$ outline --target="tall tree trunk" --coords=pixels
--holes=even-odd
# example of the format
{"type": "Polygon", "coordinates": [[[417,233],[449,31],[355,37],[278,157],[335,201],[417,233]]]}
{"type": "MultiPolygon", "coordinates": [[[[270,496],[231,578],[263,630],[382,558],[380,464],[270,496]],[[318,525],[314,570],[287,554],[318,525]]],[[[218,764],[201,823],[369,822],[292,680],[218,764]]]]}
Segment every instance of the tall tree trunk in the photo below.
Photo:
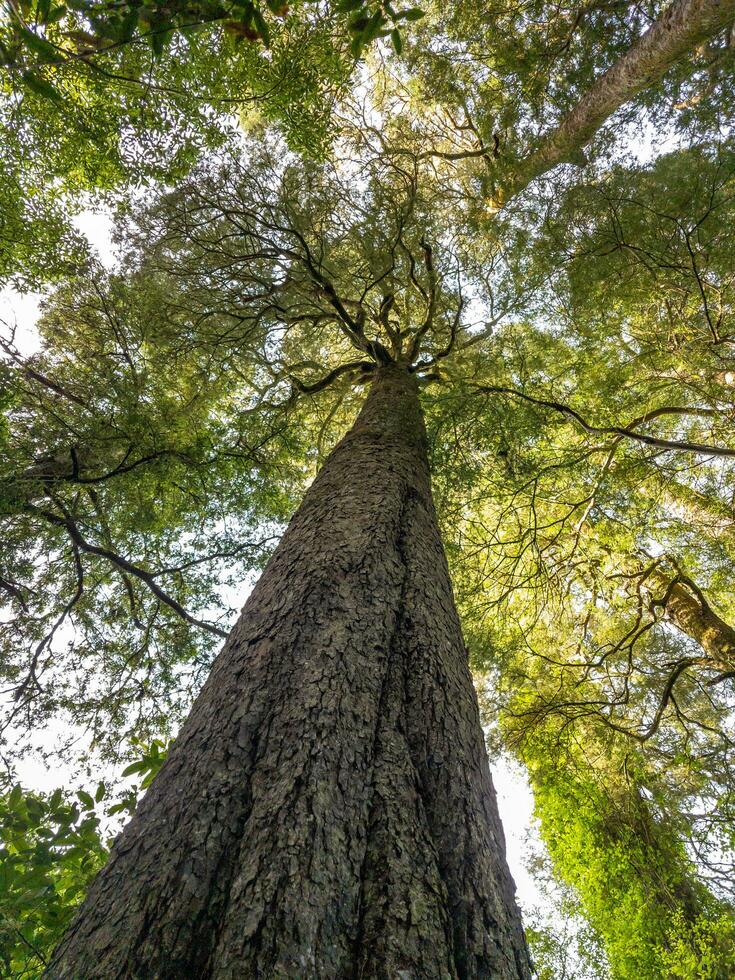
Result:
{"type": "Polygon", "coordinates": [[[243,610],[162,770],[120,838],[46,973],[52,978],[405,978],[528,978],[530,970],[466,656],[431,497],[423,424],[415,378],[393,366],[380,369],[357,422],[328,458],[243,610]]]}

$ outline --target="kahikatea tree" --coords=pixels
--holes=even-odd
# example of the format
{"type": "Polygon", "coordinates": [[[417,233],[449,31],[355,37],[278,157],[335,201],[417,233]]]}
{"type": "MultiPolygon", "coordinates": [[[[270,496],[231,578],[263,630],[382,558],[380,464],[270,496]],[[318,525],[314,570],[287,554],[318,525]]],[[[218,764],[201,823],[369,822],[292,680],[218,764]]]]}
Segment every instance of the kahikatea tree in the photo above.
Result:
{"type": "MultiPolygon", "coordinates": [[[[275,216],[267,213],[275,205],[269,190],[273,176],[262,177],[276,169],[272,158],[248,159],[248,179],[234,171],[223,184],[220,175],[197,174],[197,183],[169,197],[152,211],[138,214],[132,235],[139,240],[146,274],[163,283],[160,304],[172,297],[170,309],[185,308],[194,321],[218,304],[218,315],[225,317],[215,329],[238,322],[244,332],[237,339],[260,343],[272,397],[291,399],[293,389],[328,392],[347,378],[361,378],[369,372],[370,356],[353,361],[339,334],[331,347],[322,324],[341,315],[333,300],[353,289],[367,290],[363,305],[368,306],[373,280],[380,279],[380,290],[368,319],[385,348],[394,343],[396,324],[391,320],[382,334],[381,317],[385,317],[385,305],[394,306],[401,269],[396,253],[406,262],[402,275],[415,275],[417,296],[423,289],[430,304],[432,274],[438,271],[445,290],[434,295],[434,327],[424,335],[433,348],[420,362],[419,376],[435,374],[439,363],[449,360],[454,379],[465,372],[464,392],[459,399],[484,403],[480,415],[465,406],[453,420],[446,412],[453,402],[441,402],[441,416],[430,416],[433,425],[465,424],[476,430],[454,442],[454,452],[473,450],[483,459],[493,458],[506,470],[505,481],[518,506],[522,506],[524,482],[537,485],[534,456],[554,460],[548,468],[561,498],[547,502],[548,492],[534,491],[536,512],[569,510],[597,526],[601,519],[585,493],[586,472],[579,459],[592,456],[577,439],[568,440],[570,408],[543,398],[543,390],[531,388],[534,365],[562,370],[584,362],[578,346],[567,349],[562,341],[529,332],[520,349],[515,327],[492,336],[489,328],[472,328],[456,315],[473,257],[470,244],[455,236],[451,246],[431,247],[433,221],[441,227],[447,212],[438,211],[438,197],[418,193],[409,171],[392,189],[386,174],[390,160],[382,159],[380,179],[375,179],[366,198],[359,197],[354,186],[320,170],[307,176],[292,169],[286,173],[275,216]],[[554,430],[547,428],[545,441],[537,440],[542,418],[503,417],[502,403],[532,405],[535,412],[556,414],[563,423],[555,429],[562,442],[555,442],[554,430]],[[254,222],[267,237],[267,249],[260,238],[257,252],[250,242],[245,252],[241,239],[254,222]],[[449,293],[447,271],[461,255],[464,273],[449,293]],[[386,222],[372,222],[373,213],[393,213],[398,230],[386,222]],[[311,355],[296,376],[296,353],[311,355]],[[574,482],[559,485],[559,473],[568,468],[574,482]],[[536,446],[532,451],[521,445],[527,433],[536,446]],[[326,370],[326,357],[340,359],[336,367],[326,370]],[[320,259],[313,269],[305,246],[320,259]],[[315,222],[317,229],[333,229],[333,237],[321,232],[315,240],[315,222]],[[386,254],[392,256],[389,270],[379,258],[386,254]],[[509,387],[520,378],[525,382],[523,390],[509,387]],[[436,331],[445,335],[436,347],[436,331]],[[316,372],[310,382],[302,372],[316,372]],[[492,395],[491,410],[483,407],[492,395]],[[579,499],[573,497],[579,483],[579,499]]],[[[681,831],[666,823],[661,831],[639,786],[657,789],[656,806],[662,798],[653,772],[648,771],[631,790],[632,761],[626,758],[626,780],[620,785],[616,761],[618,750],[600,750],[607,759],[609,782],[601,789],[595,780],[585,792],[575,788],[591,768],[591,757],[581,758],[582,778],[570,768],[570,751],[563,755],[566,765],[554,779],[549,762],[561,744],[548,734],[541,762],[527,749],[523,758],[538,776],[539,809],[549,833],[565,844],[567,856],[580,841],[579,875],[554,847],[552,853],[575,884],[591,882],[592,891],[581,889],[588,913],[608,939],[611,956],[619,949],[627,952],[615,962],[619,973],[669,962],[692,942],[707,942],[713,950],[727,930],[719,907],[692,877],[681,831]],[[615,868],[620,889],[630,896],[645,894],[652,906],[643,920],[631,915],[617,934],[604,926],[622,923],[611,904],[621,905],[611,877],[615,868]],[[602,849],[598,878],[591,877],[590,855],[602,849]],[[634,841],[641,852],[635,860],[620,864],[620,855],[630,852],[634,841]],[[564,816],[571,807],[579,816],[573,832],[564,816]],[[677,935],[662,946],[672,920],[677,922],[677,935]],[[616,824],[605,817],[613,799],[618,817],[616,824]],[[559,813],[566,835],[553,831],[555,815],[559,813]],[[636,959],[629,956],[631,945],[641,950],[636,959]],[[671,940],[685,945],[672,954],[671,940]],[[553,805],[548,800],[551,789],[558,791],[553,805]],[[587,798],[587,808],[580,806],[580,791],[587,798]],[[607,912],[599,903],[599,896],[607,900],[607,912]],[[648,845],[640,830],[645,825],[648,845]]],[[[610,443],[592,447],[606,459],[612,447],[623,454],[625,444],[651,446],[658,451],[696,451],[709,455],[732,452],[720,439],[719,416],[703,413],[712,431],[684,432],[680,429],[653,435],[630,426],[593,426],[598,436],[609,435],[610,443]]],[[[556,517],[548,522],[518,520],[519,528],[532,527],[531,547],[543,549],[549,577],[562,579],[567,538],[578,539],[583,531],[578,519],[568,526],[556,517]]],[[[564,701],[548,655],[540,657],[530,679],[535,697],[542,700],[547,690],[555,690],[557,711],[565,726],[564,701]]],[[[518,294],[511,269],[495,269],[492,281],[498,313],[518,294]]],[[[629,381],[639,369],[636,362],[619,366],[627,375],[627,386],[613,373],[610,386],[619,387],[632,406],[640,407],[641,389],[629,381]]],[[[525,685],[517,683],[518,695],[511,703],[512,713],[525,719],[540,715],[538,705],[524,703],[525,685]]],[[[573,617],[576,611],[553,605],[547,614],[554,631],[550,638],[559,660],[558,627],[560,612],[573,617]]],[[[501,588],[507,579],[501,563],[475,594],[490,601],[490,582],[501,588]]],[[[660,424],[673,415],[654,400],[642,414],[660,424]]],[[[640,698],[644,708],[656,690],[649,680],[626,709],[631,717],[640,698]]],[[[534,616],[533,606],[513,588],[515,616],[526,605],[524,615],[534,616]]],[[[610,372],[613,337],[596,370],[610,372]]],[[[703,415],[681,405],[675,416],[698,421],[703,415]]],[[[578,643],[579,629],[570,617],[568,634],[571,650],[578,643]]],[[[498,501],[505,511],[503,525],[512,540],[513,526],[507,506],[498,501]]],[[[485,507],[498,498],[497,490],[478,494],[485,507]]],[[[505,680],[509,684],[519,681],[518,668],[511,665],[505,680]]],[[[615,711],[615,701],[604,691],[596,696],[615,711]]],[[[340,300],[343,310],[355,309],[354,323],[360,303],[340,300]]],[[[635,415],[622,400],[617,407],[623,418],[635,415]]],[[[484,462],[480,472],[495,480],[495,471],[484,462]]],[[[468,556],[477,555],[477,538],[466,546],[468,556]]],[[[590,397],[599,395],[594,375],[590,376],[590,397]]],[[[641,360],[649,369],[655,353],[650,349],[641,360]]],[[[657,355],[662,368],[669,354],[666,348],[657,355]]],[[[651,663],[644,666],[641,648],[636,662],[648,673],[651,663]]],[[[584,717],[597,702],[586,697],[584,717]]],[[[480,244],[481,267],[487,271],[487,258],[480,244]]],[[[583,540],[591,553],[595,548],[587,532],[583,540]]],[[[615,541],[615,554],[626,553],[621,541],[615,541]]],[[[695,793],[679,780],[679,793],[695,793]]],[[[584,736],[592,756],[593,734],[584,736]]],[[[466,474],[462,504],[467,515],[466,474]]],[[[529,578],[521,563],[517,573],[520,578],[529,578]]],[[[526,639],[534,644],[529,626],[525,623],[526,639]]],[[[473,282],[474,290],[482,290],[481,277],[473,282]]],[[[587,438],[586,428],[579,426],[580,438],[587,438]]],[[[441,467],[445,477],[453,471],[449,466],[441,467]]],[[[586,414],[595,409],[594,401],[586,406],[586,414]]],[[[625,488],[619,482],[614,489],[618,494],[625,488]]],[[[509,652],[515,649],[513,642],[504,644],[509,652]]],[[[612,538],[601,542],[610,550],[612,538]]],[[[584,330],[577,337],[577,344],[583,342],[584,330]]],[[[597,333],[589,341],[599,343],[597,333]]],[[[510,564],[519,567],[518,556],[510,564]]],[[[548,586],[542,595],[552,596],[548,586]]]]}
{"type": "Polygon", "coordinates": [[[260,578],[158,777],[122,836],[47,970],[49,976],[399,975],[527,977],[530,969],[510,879],[474,692],[431,497],[425,433],[418,396],[419,381],[439,358],[475,340],[465,324],[454,250],[435,241],[443,218],[430,182],[423,194],[414,175],[380,156],[363,161],[361,192],[350,173],[280,161],[278,145],[229,163],[224,177],[202,173],[139,223],[144,237],[159,228],[144,265],[149,275],[189,278],[191,307],[219,282],[222,305],[235,297],[245,337],[287,397],[292,385],[314,391],[349,377],[370,384],[370,392],[352,428],[329,455],[260,578]],[[339,363],[306,381],[295,357],[312,376],[320,359],[339,363]]]}
{"type": "MultiPolygon", "coordinates": [[[[148,267],[177,285],[188,275],[194,327],[222,312],[213,296],[226,296],[225,317],[253,328],[248,358],[277,397],[339,391],[351,405],[347,384],[376,379],[359,421],[324,466],[230,641],[174,753],[51,967],[50,975],[79,975],[85,955],[100,969],[146,973],[159,956],[173,972],[233,973],[262,962],[284,975],[318,969],[291,956],[323,956],[323,971],[379,975],[405,968],[431,975],[478,975],[526,970],[491,809],[474,709],[431,508],[414,379],[456,379],[465,407],[472,399],[492,417],[515,398],[585,424],[590,434],[637,441],[667,451],[729,451],[721,441],[640,432],[652,418],[666,422],[702,413],[638,412],[597,425],[540,392],[518,391],[526,366],[503,378],[488,338],[498,320],[494,259],[516,241],[515,259],[539,215],[489,218],[536,176],[560,162],[575,161],[598,126],[619,107],[647,104],[654,117],[665,118],[684,88],[693,127],[715,123],[729,85],[717,66],[732,15],[731,4],[677,3],[643,26],[636,10],[493,11],[501,30],[491,33],[462,7],[456,21],[440,9],[427,18],[426,51],[410,50],[415,76],[388,79],[385,105],[430,103],[389,140],[381,172],[368,173],[355,145],[343,146],[342,188],[322,175],[305,184],[291,175],[286,214],[252,182],[222,211],[218,196],[190,189],[148,267]],[[447,286],[452,255],[463,261],[468,227],[477,232],[474,259],[481,268],[469,296],[447,286]],[[335,219],[328,202],[351,200],[366,213],[335,219]],[[471,330],[468,311],[478,290],[485,325],[471,330]],[[534,41],[534,63],[519,64],[517,42],[534,41]],[[170,818],[170,847],[147,827],[170,818]],[[563,89],[555,62],[559,45],[568,55],[563,89]],[[712,93],[714,109],[698,111],[696,99],[704,89],[712,93]],[[317,544],[312,535],[317,522],[329,528],[317,544]],[[578,30],[591,13],[593,34],[578,30]],[[365,179],[372,182],[367,200],[359,192],[365,179]],[[384,842],[408,840],[400,852],[384,842]],[[325,853],[343,857],[326,866],[325,853]]],[[[114,547],[86,537],[79,518],[105,535],[103,520],[86,504],[74,515],[59,495],[34,526],[57,526],[73,557],[82,552],[134,576],[114,547]]],[[[515,451],[537,419],[509,412],[490,444],[512,479],[531,464],[515,451]]],[[[378,106],[363,113],[363,133],[387,141],[378,106]]],[[[536,493],[518,537],[537,547],[536,493]]],[[[595,508],[589,492],[581,507],[579,538],[595,508]]],[[[54,491],[53,473],[46,469],[38,482],[45,499],[54,491]]],[[[515,292],[499,313],[528,298],[517,277],[515,292]]],[[[170,71],[197,71],[178,51],[170,71]]],[[[154,576],[144,566],[127,560],[146,587],[154,576]]],[[[593,359],[600,375],[613,342],[593,359]]],[[[553,361],[546,361],[544,382],[554,379],[553,361]]],[[[539,271],[520,259],[517,266],[537,277],[539,271]]],[[[71,482],[80,473],[69,451],[71,482]]],[[[531,444],[542,451],[537,423],[531,444]]]]}
{"type": "Polygon", "coordinates": [[[108,975],[326,975],[528,976],[529,970],[502,841],[473,690],[430,496],[416,379],[400,364],[378,366],[370,395],[356,424],[330,456],[265,570],[163,769],[128,827],[48,969],[51,976],[108,975]]]}

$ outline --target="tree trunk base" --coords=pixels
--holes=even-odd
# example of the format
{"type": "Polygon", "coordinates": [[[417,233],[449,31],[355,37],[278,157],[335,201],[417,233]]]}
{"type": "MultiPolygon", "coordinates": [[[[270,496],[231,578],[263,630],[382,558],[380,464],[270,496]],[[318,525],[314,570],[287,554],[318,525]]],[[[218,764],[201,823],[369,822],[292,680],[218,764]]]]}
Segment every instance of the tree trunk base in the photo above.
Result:
{"type": "Polygon", "coordinates": [[[411,980],[470,978],[527,979],[530,969],[487,761],[479,716],[431,496],[423,426],[415,380],[395,367],[382,370],[352,431],[334,448],[242,612],[168,759],[112,853],[47,971],[56,980],[127,978],[377,978],[411,980]]]}

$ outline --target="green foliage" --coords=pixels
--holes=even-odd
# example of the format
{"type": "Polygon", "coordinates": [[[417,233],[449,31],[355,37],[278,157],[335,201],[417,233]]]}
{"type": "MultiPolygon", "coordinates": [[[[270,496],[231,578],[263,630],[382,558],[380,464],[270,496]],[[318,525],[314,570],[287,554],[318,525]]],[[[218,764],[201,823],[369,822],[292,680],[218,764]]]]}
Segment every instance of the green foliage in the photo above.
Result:
{"type": "Polygon", "coordinates": [[[542,901],[541,905],[524,910],[524,926],[534,967],[539,980],[610,980],[610,971],[602,939],[591,927],[584,916],[577,895],[570,886],[560,881],[546,853],[533,853],[532,858],[526,862],[533,874],[534,884],[539,888],[542,901]]]}
{"type": "Polygon", "coordinates": [[[4,977],[39,977],[49,953],[68,925],[91,880],[107,859],[108,846],[100,829],[100,804],[105,794],[105,786],[100,784],[94,798],[85,792],[80,792],[75,800],[72,795],[59,789],[49,795],[27,792],[17,785],[0,797],[0,961],[4,977]]]}
{"type": "Polygon", "coordinates": [[[175,182],[205,153],[233,136],[232,114],[279,123],[293,148],[317,158],[324,156],[335,135],[333,113],[352,73],[355,59],[378,37],[390,37],[399,48],[402,26],[422,16],[418,8],[395,9],[390,3],[338,4],[334,7],[309,0],[253,2],[249,0],[177,0],[170,2],[83,0],[67,3],[24,0],[9,7],[9,15],[0,25],[0,126],[4,135],[0,152],[0,245],[0,278],[30,289],[55,280],[84,260],[84,250],[67,219],[83,202],[84,192],[136,187],[149,180],[175,182]]]}
{"type": "MultiPolygon", "coordinates": [[[[734,970],[732,937],[735,920],[731,911],[717,902],[696,881],[696,870],[673,823],[664,817],[628,777],[627,781],[609,770],[573,770],[574,761],[567,757],[564,769],[551,769],[545,752],[531,768],[537,812],[543,837],[557,873],[576,890],[589,923],[604,939],[612,977],[627,980],[637,977],[666,978],[673,976],[725,980],[734,970]]],[[[533,759],[527,748],[523,758],[533,759]]]]}
{"type": "MultiPolygon", "coordinates": [[[[23,0],[10,8],[9,34],[0,51],[5,69],[24,68],[23,81],[32,89],[49,98],[60,100],[62,95],[36,71],[46,66],[60,65],[74,57],[89,59],[102,51],[139,41],[149,44],[154,57],[159,58],[177,33],[186,33],[219,24],[236,39],[262,43],[268,49],[271,44],[271,25],[292,15],[308,23],[318,12],[317,4],[307,2],[289,4],[282,0],[265,0],[264,4],[249,0],[177,0],[165,3],[136,0],[120,4],[106,0],[72,0],[68,3],[53,4],[46,0],[23,0]],[[62,42],[63,37],[76,42],[72,50],[62,42]],[[35,70],[27,68],[28,63],[35,64],[35,70]]],[[[353,53],[358,57],[364,48],[377,38],[395,32],[400,36],[398,25],[403,21],[415,21],[423,17],[423,11],[415,7],[397,11],[390,3],[339,0],[335,5],[336,12],[349,16],[346,26],[353,39],[353,53]]]]}
{"type": "Polygon", "coordinates": [[[93,878],[106,861],[121,817],[128,818],[134,811],[140,798],[165,761],[170,745],[159,740],[146,743],[134,738],[128,750],[136,759],[122,771],[121,778],[144,777],[123,790],[100,781],[93,789],[71,792],[59,788],[47,794],[28,791],[18,784],[9,788],[0,798],[0,961],[4,978],[40,977],[52,951],[71,921],[93,878]]]}
{"type": "Polygon", "coordinates": [[[732,915],[724,913],[718,918],[704,918],[692,924],[686,922],[680,914],[675,914],[669,928],[669,947],[661,950],[661,967],[663,975],[674,980],[718,980],[731,976],[733,949],[735,945],[735,925],[732,915]]]}
{"type": "Polygon", "coordinates": [[[629,811],[625,798],[602,797],[596,785],[588,781],[543,773],[534,783],[536,809],[550,854],[561,876],[577,890],[591,924],[605,937],[607,951],[614,977],[663,977],[659,954],[659,940],[666,935],[679,894],[686,892],[686,883],[678,877],[678,866],[684,857],[683,852],[660,854],[651,837],[651,827],[643,825],[644,814],[629,811]]]}
{"type": "MultiPolygon", "coordinates": [[[[132,739],[131,744],[143,751],[142,756],[123,770],[122,777],[138,774],[144,774],[140,786],[141,791],[147,789],[165,761],[171,744],[155,739],[147,746],[142,744],[136,739],[132,739]]],[[[109,813],[118,812],[114,807],[109,813]]]]}
{"type": "MultiPolygon", "coordinates": [[[[454,389],[430,392],[426,398],[433,444],[435,490],[474,665],[491,676],[497,747],[508,747],[530,770],[543,837],[553,858],[554,875],[572,886],[586,918],[602,939],[615,977],[732,975],[732,703],[732,653],[724,649],[719,659],[673,622],[665,604],[666,584],[653,585],[650,569],[685,570],[723,619],[733,623],[733,476],[730,460],[667,450],[655,438],[731,447],[731,199],[732,163],[728,145],[668,154],[645,167],[622,167],[530,203],[498,221],[506,255],[532,255],[531,278],[538,284],[520,316],[499,327],[471,358],[453,358],[454,389]],[[639,443],[620,432],[627,426],[655,442],[639,443]]],[[[547,929],[539,939],[541,956],[558,968],[562,939],[547,929]]]]}
{"type": "Polygon", "coordinates": [[[372,5],[361,0],[337,0],[336,10],[349,15],[347,27],[352,37],[351,51],[355,57],[360,57],[365,47],[371,44],[376,38],[389,36],[397,55],[402,51],[402,39],[399,25],[403,21],[410,22],[420,20],[425,14],[420,8],[413,7],[397,11],[388,1],[372,5]]]}
{"type": "Polygon", "coordinates": [[[210,15],[197,4],[122,5],[103,3],[57,9],[20,8],[0,25],[0,127],[1,223],[0,279],[35,288],[64,275],[85,260],[68,219],[83,205],[85,192],[137,187],[150,180],[177,181],[203,155],[233,136],[233,114],[255,108],[263,119],[279,121],[294,147],[316,156],[324,155],[333,135],[332,111],[355,65],[342,15],[324,13],[316,3],[277,8],[279,13],[250,4],[209,5],[210,15]],[[270,48],[243,38],[243,32],[257,35],[266,29],[270,48]],[[117,36],[134,28],[135,19],[139,28],[127,43],[117,36]],[[212,24],[196,31],[199,15],[212,24]],[[149,41],[156,50],[151,60],[149,41]]]}
{"type": "Polygon", "coordinates": [[[9,714],[13,724],[30,733],[43,719],[58,712],[89,731],[98,750],[114,757],[121,739],[134,734],[149,739],[171,729],[210,661],[219,635],[195,630],[178,612],[183,608],[195,622],[227,624],[234,593],[223,601],[221,590],[259,569],[272,548],[278,528],[290,512],[305,475],[299,456],[296,422],[277,414],[242,411],[258,380],[232,347],[225,346],[213,360],[203,337],[177,306],[176,292],[150,282],[144,290],[134,278],[110,277],[95,268],[91,282],[76,280],[58,294],[42,325],[46,348],[27,365],[16,353],[7,366],[9,435],[0,460],[1,515],[6,540],[0,577],[9,604],[0,634],[2,675],[17,696],[9,714]],[[232,384],[231,368],[241,370],[240,384],[232,384]]]}
{"type": "MultiPolygon", "coordinates": [[[[6,339],[0,429],[1,587],[7,614],[0,625],[0,671],[14,699],[4,737],[22,742],[54,717],[90,733],[90,754],[109,762],[131,741],[140,755],[124,772],[149,785],[233,615],[225,589],[253,581],[319,462],[352,420],[375,364],[391,356],[410,364],[422,382],[438,508],[475,668],[491,677],[494,737],[530,770],[544,839],[580,942],[572,964],[565,935],[542,921],[530,932],[541,975],[602,976],[594,957],[603,943],[613,977],[720,979],[732,974],[732,649],[714,655],[672,618],[667,593],[675,575],[727,622],[735,622],[733,526],[733,148],[726,138],[733,98],[729,38],[713,37],[621,110],[615,125],[644,120],[679,133],[683,146],[644,165],[608,155],[617,134],[604,126],[588,150],[593,166],[555,171],[498,214],[496,189],[665,6],[432,3],[402,10],[383,2],[294,3],[39,3],[21,3],[0,29],[4,142],[0,151],[0,274],[26,286],[59,281],[41,320],[42,349],[27,359],[6,339]],[[93,263],[68,220],[91,188],[117,205],[121,263],[109,274],[93,263]]],[[[48,940],[22,909],[13,918],[43,950],[48,940]]],[[[132,789],[108,813],[129,813],[137,795],[132,789]]]]}

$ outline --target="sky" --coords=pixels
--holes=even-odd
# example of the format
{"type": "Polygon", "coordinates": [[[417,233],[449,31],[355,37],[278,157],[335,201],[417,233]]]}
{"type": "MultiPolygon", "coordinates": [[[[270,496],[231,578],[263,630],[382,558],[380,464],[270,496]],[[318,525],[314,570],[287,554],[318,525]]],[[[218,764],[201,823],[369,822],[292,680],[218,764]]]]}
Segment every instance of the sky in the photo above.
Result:
{"type": "MultiPolygon", "coordinates": [[[[534,850],[540,847],[538,833],[533,820],[533,797],[528,782],[520,768],[509,759],[491,760],[491,767],[502,821],[506,837],[508,862],[518,889],[518,899],[524,909],[544,905],[546,900],[526,868],[525,859],[529,849],[529,841],[534,841],[534,850]]],[[[16,345],[24,355],[32,354],[38,347],[38,336],[35,328],[43,296],[39,293],[21,294],[10,288],[0,291],[0,322],[17,324],[16,345]]],[[[58,786],[77,787],[72,766],[54,763],[51,770],[39,755],[33,754],[25,758],[19,766],[19,777],[28,790],[50,791],[58,786]]],[[[75,220],[76,228],[87,237],[105,266],[110,267],[114,264],[114,249],[112,241],[112,219],[105,211],[85,210],[75,220]]],[[[55,732],[50,728],[39,741],[39,747],[52,746],[55,732]]],[[[244,596],[236,604],[243,605],[244,596]]]]}

